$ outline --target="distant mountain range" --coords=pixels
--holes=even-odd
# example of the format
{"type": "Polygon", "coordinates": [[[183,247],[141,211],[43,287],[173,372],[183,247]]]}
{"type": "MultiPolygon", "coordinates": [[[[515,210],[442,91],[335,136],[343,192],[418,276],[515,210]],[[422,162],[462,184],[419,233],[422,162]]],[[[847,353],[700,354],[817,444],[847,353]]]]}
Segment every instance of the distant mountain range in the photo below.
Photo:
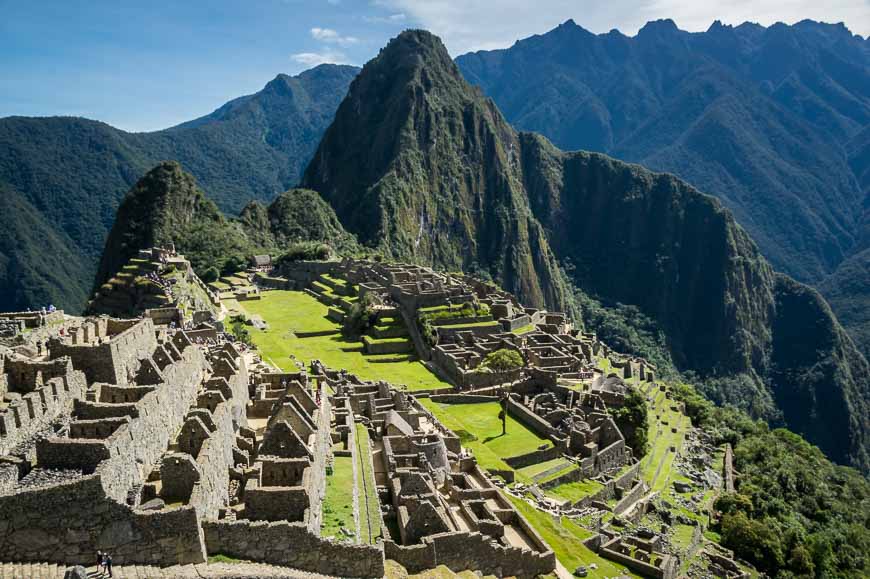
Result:
{"type": "Polygon", "coordinates": [[[12,117],[0,119],[0,203],[5,208],[0,217],[0,311],[51,304],[79,312],[87,302],[100,254],[122,197],[140,177],[162,160],[177,160],[205,186],[220,209],[235,216],[250,200],[270,201],[295,184],[358,69],[350,66],[324,65],[295,76],[279,75],[258,93],[233,100],[211,114],[166,130],[149,133],[128,133],[99,122],[76,118],[32,118],[12,117]]]}
{"type": "Polygon", "coordinates": [[[451,269],[474,271],[491,278],[530,305],[571,310],[573,303],[572,286],[610,303],[633,304],[655,321],[665,336],[669,354],[679,368],[698,372],[703,377],[740,377],[772,404],[790,428],[803,434],[836,459],[870,468],[870,369],[817,291],[774,271],[749,236],[720,202],[671,175],[657,173],[595,153],[561,151],[538,134],[514,131],[495,105],[467,83],[437,37],[425,31],[407,31],[392,41],[356,77],[303,177],[302,186],[321,193],[344,225],[361,242],[390,257],[451,269]]]}
{"type": "MultiPolygon", "coordinates": [[[[748,23],[735,27],[714,23],[706,32],[692,33],[679,30],[671,20],[651,21],[632,38],[617,32],[594,35],[569,20],[550,32],[518,41],[511,48],[463,55],[456,59],[465,77],[494,99],[509,121],[519,129],[540,132],[562,149],[599,151],[661,171],[671,172],[723,201],[776,268],[810,284],[820,284],[843,317],[868,352],[870,341],[861,324],[870,325],[870,312],[848,314],[851,294],[837,276],[822,284],[846,259],[868,247],[868,215],[870,184],[870,41],[851,34],[844,26],[807,21],[765,27],[748,23]]],[[[867,260],[848,265],[852,272],[867,260]]]]}
{"type": "Polygon", "coordinates": [[[200,268],[228,269],[249,251],[277,249],[299,238],[360,243],[390,257],[469,271],[494,279],[529,304],[578,312],[575,304],[595,298],[608,305],[628,304],[645,317],[678,369],[697,371],[714,399],[765,407],[756,414],[779,418],[841,461],[870,466],[870,368],[817,292],[775,271],[761,253],[800,279],[820,285],[859,339],[868,332],[868,258],[868,109],[867,43],[839,27],[806,22],[793,26],[714,26],[706,33],[688,34],[666,21],[648,24],[637,36],[592,35],[569,21],[550,33],[522,41],[510,49],[450,59],[437,37],[422,31],[404,32],[363,69],[324,65],[295,77],[279,76],[258,93],[232,101],[209,116],[156,133],[131,134],[85,119],[0,118],[0,224],[8,234],[0,237],[0,310],[53,303],[76,311],[138,246],[166,239],[178,243],[200,268]],[[538,134],[517,131],[508,121],[522,128],[534,124],[565,148],[597,149],[673,173],[716,195],[721,203],[677,178],[595,153],[562,151],[538,134]],[[479,83],[494,102],[466,82],[479,83]],[[97,260],[106,247],[98,277],[97,260]]]}

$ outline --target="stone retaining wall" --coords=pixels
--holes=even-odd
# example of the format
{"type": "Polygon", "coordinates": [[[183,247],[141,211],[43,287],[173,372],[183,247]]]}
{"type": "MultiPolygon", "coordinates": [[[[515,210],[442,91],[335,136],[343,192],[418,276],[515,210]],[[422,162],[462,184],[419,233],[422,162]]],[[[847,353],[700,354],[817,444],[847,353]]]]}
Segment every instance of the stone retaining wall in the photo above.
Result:
{"type": "Polygon", "coordinates": [[[631,489],[628,493],[623,496],[616,504],[613,509],[614,514],[620,515],[630,508],[634,503],[642,497],[646,489],[645,485],[642,481],[638,481],[631,489]]]}
{"type": "Polygon", "coordinates": [[[559,441],[552,447],[546,449],[533,451],[525,454],[506,458],[505,462],[514,469],[517,469],[547,461],[560,457],[567,452],[567,440],[564,439],[559,441]]]}
{"type": "Polygon", "coordinates": [[[520,578],[531,578],[550,573],[555,569],[556,561],[553,551],[535,552],[530,550],[504,546],[494,542],[492,538],[478,533],[455,532],[457,533],[442,533],[423,537],[421,545],[401,546],[389,540],[384,543],[386,557],[400,563],[411,573],[417,573],[443,565],[455,572],[460,572],[468,570],[479,571],[485,575],[495,575],[499,577],[514,576],[520,578]]]}
{"type": "Polygon", "coordinates": [[[545,420],[520,403],[517,402],[510,397],[508,400],[508,414],[515,419],[523,424],[538,435],[545,438],[551,438],[555,433],[555,429],[545,420]]]}
{"type": "Polygon", "coordinates": [[[115,564],[185,564],[205,561],[205,551],[196,511],[190,507],[154,512],[136,513],[129,507],[106,496],[102,476],[95,474],[70,483],[26,491],[0,498],[0,560],[22,562],[50,562],[64,564],[80,564],[90,562],[98,549],[111,551],[115,564]]]}
{"type": "Polygon", "coordinates": [[[233,522],[219,521],[205,521],[202,526],[209,555],[221,554],[240,559],[260,561],[275,565],[287,566],[306,571],[349,578],[379,578],[384,576],[384,552],[380,545],[358,545],[338,542],[316,536],[309,532],[304,523],[276,522],[254,522],[242,520],[233,522]]]}

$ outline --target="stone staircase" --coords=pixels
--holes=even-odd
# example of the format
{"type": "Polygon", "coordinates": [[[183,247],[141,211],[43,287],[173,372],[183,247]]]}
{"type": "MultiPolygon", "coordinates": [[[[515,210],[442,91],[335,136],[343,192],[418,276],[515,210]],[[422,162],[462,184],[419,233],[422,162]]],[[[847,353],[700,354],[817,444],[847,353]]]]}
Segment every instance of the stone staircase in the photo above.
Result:
{"type": "MultiPolygon", "coordinates": [[[[178,565],[164,568],[144,565],[113,566],[113,578],[118,579],[208,578],[246,578],[257,577],[273,579],[329,579],[325,576],[296,570],[289,568],[263,564],[243,562],[239,563],[223,563],[188,565],[178,565]]],[[[46,563],[0,563],[0,579],[63,579],[66,571],[71,566],[46,563]]],[[[87,569],[89,578],[100,577],[95,566],[91,565],[87,569]]]]}

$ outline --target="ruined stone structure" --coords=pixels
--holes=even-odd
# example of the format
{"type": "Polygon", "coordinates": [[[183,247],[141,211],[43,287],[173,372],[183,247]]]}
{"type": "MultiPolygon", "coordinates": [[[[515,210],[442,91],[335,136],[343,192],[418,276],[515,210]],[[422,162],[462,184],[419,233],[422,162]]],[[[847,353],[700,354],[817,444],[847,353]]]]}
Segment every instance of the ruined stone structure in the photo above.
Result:
{"type": "Polygon", "coordinates": [[[318,366],[319,377],[335,391],[334,404],[344,415],[362,420],[368,424],[377,458],[374,465],[383,517],[395,523],[383,527],[385,554],[415,573],[442,564],[456,571],[472,569],[500,576],[532,577],[553,571],[555,564],[555,555],[533,528],[521,517],[483,474],[473,458],[464,454],[458,437],[442,425],[410,396],[383,383],[369,383],[343,372],[333,372],[318,366]],[[390,528],[398,529],[398,536],[391,535],[390,528]]]}

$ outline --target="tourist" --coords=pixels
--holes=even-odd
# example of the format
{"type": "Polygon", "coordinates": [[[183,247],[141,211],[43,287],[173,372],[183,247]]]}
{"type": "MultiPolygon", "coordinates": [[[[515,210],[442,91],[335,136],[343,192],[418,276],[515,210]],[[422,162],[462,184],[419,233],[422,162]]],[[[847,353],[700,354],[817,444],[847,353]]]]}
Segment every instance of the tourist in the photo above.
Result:
{"type": "Polygon", "coordinates": [[[96,558],[97,558],[97,571],[101,576],[102,574],[103,558],[103,554],[102,552],[98,550],[96,558]]]}
{"type": "Polygon", "coordinates": [[[112,556],[107,552],[104,556],[104,566],[108,573],[108,577],[113,577],[112,566],[112,556]]]}

